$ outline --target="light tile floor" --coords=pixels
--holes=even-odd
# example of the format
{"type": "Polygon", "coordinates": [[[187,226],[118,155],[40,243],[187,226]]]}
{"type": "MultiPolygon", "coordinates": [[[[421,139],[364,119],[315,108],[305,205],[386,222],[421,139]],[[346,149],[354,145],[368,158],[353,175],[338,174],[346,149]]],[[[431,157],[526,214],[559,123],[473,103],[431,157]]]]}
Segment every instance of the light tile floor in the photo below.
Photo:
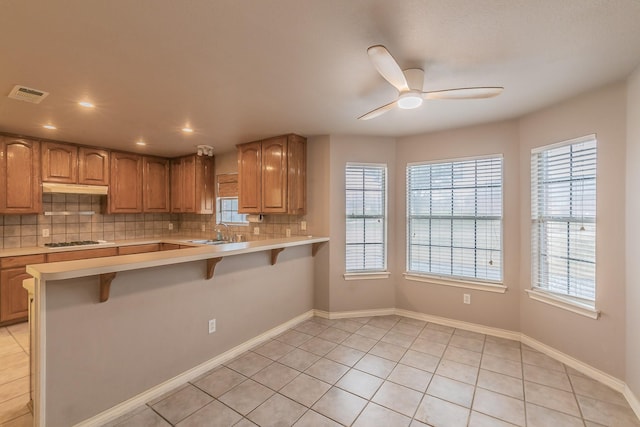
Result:
{"type": "MultiPolygon", "coordinates": [[[[543,354],[517,342],[396,316],[331,320],[313,318],[179,388],[112,422],[107,426],[311,426],[315,427],[343,425],[361,427],[419,426],[470,427],[506,426],[556,427],[640,426],[637,419],[622,395],[543,354]]],[[[0,405],[21,397],[11,418],[2,418],[4,413],[0,408],[0,420],[10,427],[31,425],[31,418],[23,415],[25,394],[5,400],[4,378],[10,378],[9,369],[0,368],[0,405]]],[[[28,350],[24,327],[0,328],[0,362],[4,354],[19,353],[6,337],[11,337],[24,353],[28,350]]]]}
{"type": "Polygon", "coordinates": [[[329,320],[315,317],[181,387],[114,421],[108,426],[255,426],[409,426],[477,427],[500,426],[558,427],[640,426],[638,420],[622,395],[545,355],[517,342],[397,316],[329,320]]]}
{"type": "Polygon", "coordinates": [[[29,332],[27,322],[6,327],[0,327],[0,427],[27,427],[33,424],[31,415],[26,405],[29,400],[29,332]]]}

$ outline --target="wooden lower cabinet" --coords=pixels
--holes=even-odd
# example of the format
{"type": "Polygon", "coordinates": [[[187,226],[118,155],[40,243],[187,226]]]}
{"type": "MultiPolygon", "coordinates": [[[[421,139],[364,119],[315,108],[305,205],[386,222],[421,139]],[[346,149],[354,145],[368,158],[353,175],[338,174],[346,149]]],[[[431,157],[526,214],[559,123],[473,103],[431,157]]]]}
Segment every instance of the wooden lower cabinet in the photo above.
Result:
{"type": "Polygon", "coordinates": [[[28,317],[28,293],[22,286],[23,280],[33,277],[26,273],[26,264],[36,264],[45,262],[45,255],[32,255],[27,256],[8,257],[0,259],[0,324],[11,323],[21,321],[26,321],[28,317]]]}
{"type": "Polygon", "coordinates": [[[151,244],[142,244],[138,245],[122,246],[118,248],[118,255],[140,254],[141,253],[156,252],[161,250],[161,243],[153,243],[151,244]]]}
{"type": "Polygon", "coordinates": [[[51,253],[47,254],[47,262],[71,261],[74,260],[88,259],[101,257],[118,256],[118,247],[108,247],[110,248],[105,248],[82,250],[78,250],[63,252],[51,253]]]}

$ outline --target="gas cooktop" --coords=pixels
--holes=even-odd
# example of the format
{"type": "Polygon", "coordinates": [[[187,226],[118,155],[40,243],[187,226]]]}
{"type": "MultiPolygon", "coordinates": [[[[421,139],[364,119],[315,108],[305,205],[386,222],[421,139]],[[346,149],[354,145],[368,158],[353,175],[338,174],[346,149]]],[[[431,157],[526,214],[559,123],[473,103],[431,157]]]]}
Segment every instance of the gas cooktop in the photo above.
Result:
{"type": "Polygon", "coordinates": [[[45,243],[44,246],[48,248],[61,248],[77,246],[97,246],[114,244],[113,242],[86,240],[81,241],[62,242],[50,243],[45,243]]]}

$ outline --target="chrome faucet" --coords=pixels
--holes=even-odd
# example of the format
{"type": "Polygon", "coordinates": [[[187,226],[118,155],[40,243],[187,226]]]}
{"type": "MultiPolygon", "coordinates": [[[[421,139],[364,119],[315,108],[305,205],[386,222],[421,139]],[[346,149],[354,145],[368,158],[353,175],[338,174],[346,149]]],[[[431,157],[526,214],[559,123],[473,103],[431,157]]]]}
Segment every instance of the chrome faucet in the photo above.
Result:
{"type": "Polygon", "coordinates": [[[214,232],[216,232],[216,240],[229,241],[230,241],[230,239],[229,228],[227,224],[221,222],[214,227],[214,232]],[[224,232],[221,231],[222,228],[224,228],[224,232]]]}

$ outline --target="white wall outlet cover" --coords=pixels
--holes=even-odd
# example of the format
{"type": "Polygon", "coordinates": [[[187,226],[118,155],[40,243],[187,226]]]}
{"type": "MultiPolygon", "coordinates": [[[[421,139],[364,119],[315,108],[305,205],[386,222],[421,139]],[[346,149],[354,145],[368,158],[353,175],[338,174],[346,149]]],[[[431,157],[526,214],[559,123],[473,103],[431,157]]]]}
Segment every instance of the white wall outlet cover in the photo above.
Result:
{"type": "Polygon", "coordinates": [[[171,230],[173,230],[173,224],[171,223],[168,224],[168,229],[171,230]]]}
{"type": "Polygon", "coordinates": [[[206,231],[206,226],[205,224],[201,224],[201,230],[202,232],[206,231]]]}
{"type": "Polygon", "coordinates": [[[216,319],[210,319],[208,322],[208,330],[209,334],[216,332],[216,319]]]}
{"type": "Polygon", "coordinates": [[[470,294],[463,294],[463,300],[464,304],[469,304],[471,303],[470,294]]]}
{"type": "Polygon", "coordinates": [[[259,235],[260,233],[260,228],[258,227],[254,227],[253,232],[254,235],[259,235]]]}
{"type": "Polygon", "coordinates": [[[42,230],[42,237],[49,237],[50,235],[50,230],[47,228],[43,229],[42,230]]]}
{"type": "Polygon", "coordinates": [[[287,237],[291,237],[291,229],[288,229],[288,227],[285,231],[286,238],[287,237]]]}
{"type": "Polygon", "coordinates": [[[303,232],[304,231],[307,229],[307,222],[305,221],[301,221],[300,224],[300,228],[303,232]]]}

